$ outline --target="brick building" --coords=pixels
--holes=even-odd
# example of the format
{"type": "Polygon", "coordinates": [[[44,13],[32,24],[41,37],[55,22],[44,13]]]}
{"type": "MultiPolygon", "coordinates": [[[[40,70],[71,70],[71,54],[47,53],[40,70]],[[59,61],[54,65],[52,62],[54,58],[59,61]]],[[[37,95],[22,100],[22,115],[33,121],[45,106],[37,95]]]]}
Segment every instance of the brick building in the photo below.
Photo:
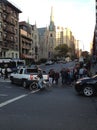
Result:
{"type": "Polygon", "coordinates": [[[19,9],[14,5],[8,1],[6,0],[0,0],[0,57],[3,58],[19,58],[19,22],[18,24],[19,18],[19,13],[21,13],[21,10],[19,9]]]}

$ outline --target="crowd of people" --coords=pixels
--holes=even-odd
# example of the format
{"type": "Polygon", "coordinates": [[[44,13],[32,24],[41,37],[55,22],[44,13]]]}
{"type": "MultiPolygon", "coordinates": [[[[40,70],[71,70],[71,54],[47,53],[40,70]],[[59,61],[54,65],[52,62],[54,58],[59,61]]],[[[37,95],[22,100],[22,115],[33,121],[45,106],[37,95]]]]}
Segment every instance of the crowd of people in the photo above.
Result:
{"type": "Polygon", "coordinates": [[[90,68],[88,64],[87,66],[84,64],[79,64],[79,63],[74,66],[76,67],[71,68],[67,68],[63,67],[59,72],[54,70],[55,69],[50,69],[49,74],[48,72],[49,76],[49,82],[52,84],[58,84],[59,83],[59,79],[61,79],[61,84],[63,85],[67,84],[68,85],[72,85],[73,82],[80,78],[86,77],[87,76],[91,76],[90,68]]]}
{"type": "MultiPolygon", "coordinates": [[[[64,67],[60,69],[62,70],[58,71],[53,70],[55,69],[50,69],[48,73],[49,78],[49,82],[52,84],[59,84],[59,79],[61,80],[61,84],[63,85],[68,84],[66,85],[70,85],[75,81],[80,78],[87,76],[91,76],[90,70],[90,66],[88,63],[87,67],[85,64],[79,64],[79,63],[75,65],[76,66],[72,68],[68,68],[64,67]]],[[[42,80],[43,78],[41,70],[36,66],[35,66],[38,70],[38,77],[40,77],[39,84],[40,87],[42,87],[42,80]]],[[[8,78],[8,73],[7,68],[3,69],[1,71],[1,77],[5,78],[4,79],[8,78]]]]}

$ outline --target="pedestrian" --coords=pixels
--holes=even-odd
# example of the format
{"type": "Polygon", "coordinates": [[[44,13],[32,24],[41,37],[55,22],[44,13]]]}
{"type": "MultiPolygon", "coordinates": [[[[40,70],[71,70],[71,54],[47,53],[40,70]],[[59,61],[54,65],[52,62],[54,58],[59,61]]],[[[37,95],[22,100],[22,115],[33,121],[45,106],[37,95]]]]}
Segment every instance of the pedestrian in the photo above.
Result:
{"type": "Polygon", "coordinates": [[[69,70],[70,69],[66,68],[65,73],[65,84],[69,84],[70,77],[69,76],[69,70]]]}
{"type": "Polygon", "coordinates": [[[60,72],[61,76],[61,81],[63,86],[65,83],[65,68],[62,68],[60,72]]]}
{"type": "Polygon", "coordinates": [[[79,70],[79,78],[85,77],[84,76],[84,67],[81,67],[79,70]]]}
{"type": "Polygon", "coordinates": [[[59,77],[59,72],[57,70],[55,73],[55,84],[58,84],[59,79],[60,75],[59,77]]]}
{"type": "Polygon", "coordinates": [[[38,69],[38,73],[37,76],[39,79],[38,84],[40,89],[44,88],[43,87],[43,77],[42,70],[40,69],[38,69]]]}
{"type": "Polygon", "coordinates": [[[3,69],[1,67],[1,78],[3,78],[3,69]]]}
{"type": "Polygon", "coordinates": [[[55,80],[55,73],[54,69],[50,69],[49,74],[48,72],[49,78],[50,85],[51,84],[53,84],[55,80]]]}
{"type": "Polygon", "coordinates": [[[7,68],[5,68],[4,73],[4,80],[8,78],[8,72],[7,68]]]}

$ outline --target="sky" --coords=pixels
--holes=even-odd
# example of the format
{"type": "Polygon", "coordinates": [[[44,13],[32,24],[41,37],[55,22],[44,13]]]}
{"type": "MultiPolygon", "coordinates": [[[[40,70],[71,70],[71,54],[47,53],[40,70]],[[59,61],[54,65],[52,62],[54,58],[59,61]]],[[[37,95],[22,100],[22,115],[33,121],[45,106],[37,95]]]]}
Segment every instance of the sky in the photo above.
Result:
{"type": "Polygon", "coordinates": [[[68,27],[72,32],[75,38],[80,41],[80,43],[79,47],[84,50],[89,51],[90,43],[91,43],[93,39],[93,35],[96,21],[95,18],[96,20],[95,0],[7,0],[9,1],[16,5],[16,6],[23,12],[19,14],[19,21],[28,21],[29,18],[29,23],[33,25],[33,24],[37,23],[37,27],[45,27],[49,25],[50,21],[51,6],[53,6],[54,16],[54,21],[56,26],[63,26],[64,28],[68,27]]]}

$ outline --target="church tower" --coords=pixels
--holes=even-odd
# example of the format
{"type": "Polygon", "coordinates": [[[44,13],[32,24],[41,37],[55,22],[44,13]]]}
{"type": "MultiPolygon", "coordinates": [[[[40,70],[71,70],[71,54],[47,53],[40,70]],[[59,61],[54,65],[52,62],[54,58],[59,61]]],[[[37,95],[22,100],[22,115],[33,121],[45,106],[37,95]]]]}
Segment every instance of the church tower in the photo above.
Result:
{"type": "Polygon", "coordinates": [[[51,7],[51,12],[50,19],[49,32],[49,47],[48,58],[51,59],[53,58],[54,51],[56,40],[56,31],[55,27],[54,20],[53,7],[51,7]]]}
{"type": "Polygon", "coordinates": [[[51,7],[51,11],[50,20],[49,31],[55,31],[54,19],[53,8],[54,7],[51,7]]]}

